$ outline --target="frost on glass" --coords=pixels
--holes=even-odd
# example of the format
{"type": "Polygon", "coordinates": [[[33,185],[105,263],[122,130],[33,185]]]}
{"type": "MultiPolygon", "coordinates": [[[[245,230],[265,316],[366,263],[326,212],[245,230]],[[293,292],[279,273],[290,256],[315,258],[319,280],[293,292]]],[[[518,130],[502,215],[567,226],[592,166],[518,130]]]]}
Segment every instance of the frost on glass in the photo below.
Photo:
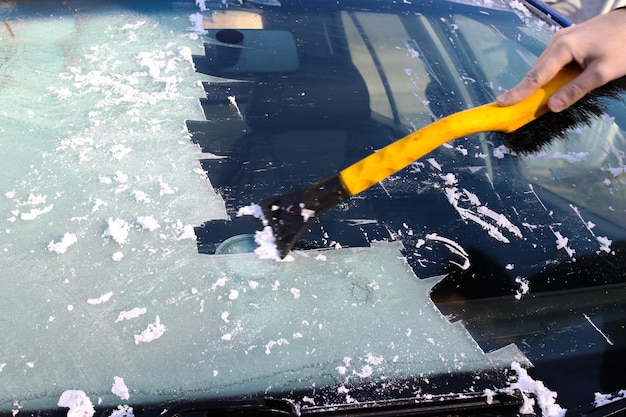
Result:
{"type": "MultiPolygon", "coordinates": [[[[2,102],[0,109],[0,162],[4,168],[0,181],[0,270],[0,280],[6,302],[2,305],[0,368],[3,387],[1,402],[5,406],[46,395],[59,397],[63,388],[81,387],[86,380],[100,379],[98,366],[114,366],[129,360],[118,338],[126,332],[133,343],[138,334],[143,343],[159,336],[158,311],[146,317],[135,331],[115,322],[119,313],[152,304],[157,299],[135,304],[136,295],[170,284],[174,286],[199,271],[193,227],[208,219],[225,217],[223,205],[199,165],[200,150],[190,142],[184,128],[184,118],[199,117],[198,95],[202,93],[190,57],[202,45],[186,36],[186,20],[164,15],[160,21],[123,11],[107,16],[68,15],[34,19],[9,19],[4,22],[2,53],[7,56],[0,67],[2,102]],[[111,321],[103,309],[115,315],[111,321]]],[[[113,380],[113,374],[101,380],[113,380]]]]}

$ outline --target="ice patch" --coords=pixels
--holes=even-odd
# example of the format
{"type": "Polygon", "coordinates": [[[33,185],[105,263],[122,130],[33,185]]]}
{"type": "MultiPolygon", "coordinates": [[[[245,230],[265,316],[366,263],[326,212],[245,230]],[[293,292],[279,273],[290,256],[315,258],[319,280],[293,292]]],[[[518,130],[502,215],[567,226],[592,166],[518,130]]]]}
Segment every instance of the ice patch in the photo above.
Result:
{"type": "Polygon", "coordinates": [[[199,7],[200,11],[206,11],[206,1],[204,0],[195,0],[195,4],[199,7]]]}
{"type": "Polygon", "coordinates": [[[370,365],[366,365],[362,367],[360,372],[355,372],[355,375],[362,378],[367,378],[372,376],[373,372],[373,368],[370,365]]]}
{"type": "Polygon", "coordinates": [[[596,238],[600,245],[600,250],[605,252],[607,253],[611,253],[611,248],[612,240],[609,239],[605,236],[597,236],[596,238]]]}
{"type": "Polygon", "coordinates": [[[222,313],[220,317],[225,323],[229,323],[230,320],[228,319],[229,313],[230,312],[225,311],[223,312],[222,313]]]}
{"type": "Polygon", "coordinates": [[[52,204],[49,205],[43,208],[32,208],[29,212],[25,212],[21,213],[20,217],[22,220],[31,221],[44,214],[48,213],[52,210],[53,206],[52,204]]]}
{"type": "Polygon", "coordinates": [[[289,341],[287,339],[283,338],[279,338],[278,340],[271,340],[266,344],[266,348],[265,351],[266,355],[270,355],[272,353],[271,351],[273,347],[278,346],[285,345],[289,345],[289,341]]]}
{"type": "Polygon", "coordinates": [[[191,48],[187,46],[180,46],[178,50],[178,54],[180,58],[188,62],[193,64],[192,53],[191,48]]]}
{"type": "Polygon", "coordinates": [[[454,174],[450,173],[449,173],[444,176],[441,177],[444,179],[444,184],[447,186],[453,186],[457,184],[459,182],[458,181],[454,174]]]}
{"type": "MultiPolygon", "coordinates": [[[[282,5],[281,4],[280,0],[247,0],[250,1],[252,3],[260,4],[270,6],[274,6],[278,7],[282,5]]],[[[241,1],[243,0],[239,0],[241,1]]]]}
{"type": "Polygon", "coordinates": [[[159,223],[155,220],[153,216],[139,216],[136,220],[138,225],[140,225],[142,229],[146,230],[153,231],[159,228],[161,228],[160,227],[159,223]]]}
{"type": "Polygon", "coordinates": [[[65,233],[60,241],[58,242],[51,241],[47,246],[47,250],[58,254],[62,254],[66,252],[69,247],[77,242],[77,238],[75,234],[69,233],[65,233]]]}
{"type": "Polygon", "coordinates": [[[147,308],[142,308],[136,307],[128,311],[123,311],[119,313],[116,322],[119,322],[124,320],[128,320],[139,317],[147,312],[147,308]]]}
{"type": "Polygon", "coordinates": [[[518,154],[507,147],[505,145],[501,145],[493,149],[493,156],[498,159],[502,159],[507,155],[515,156],[518,154]]]}
{"type": "Polygon", "coordinates": [[[242,207],[238,209],[237,215],[238,217],[246,215],[252,216],[259,219],[264,220],[264,217],[261,206],[257,204],[250,204],[252,205],[242,207]]]}
{"type": "Polygon", "coordinates": [[[262,259],[269,259],[279,261],[281,260],[276,243],[276,239],[270,226],[266,226],[260,231],[255,231],[255,241],[259,246],[253,251],[262,259]]]}
{"type": "Polygon", "coordinates": [[[433,158],[428,158],[427,161],[431,166],[439,171],[442,171],[442,169],[439,163],[433,158]]]}
{"type": "Polygon", "coordinates": [[[292,261],[294,258],[290,256],[285,257],[285,259],[281,259],[276,243],[276,239],[271,226],[268,226],[261,207],[257,204],[252,204],[238,209],[237,216],[249,215],[261,220],[264,226],[264,228],[260,231],[255,231],[255,241],[258,246],[253,252],[261,259],[269,259],[279,261],[292,261]]]}
{"type": "Polygon", "coordinates": [[[621,166],[623,167],[615,167],[617,168],[610,167],[606,169],[611,173],[613,177],[617,177],[625,173],[626,173],[626,166],[621,166]]]}
{"type": "Polygon", "coordinates": [[[131,193],[131,194],[137,202],[150,203],[151,200],[148,195],[144,192],[140,190],[136,190],[131,193]]]}
{"type": "Polygon", "coordinates": [[[612,251],[611,246],[612,240],[605,236],[597,236],[592,230],[595,226],[594,222],[584,220],[580,211],[577,207],[572,204],[568,205],[576,214],[592,236],[596,239],[600,246],[600,250],[607,253],[611,253],[612,251]]]}
{"type": "Polygon", "coordinates": [[[381,365],[383,362],[384,364],[384,358],[381,356],[375,356],[371,353],[368,353],[368,354],[365,360],[368,364],[376,366],[377,365],[381,365]]]}
{"type": "Polygon", "coordinates": [[[146,23],[145,19],[141,21],[136,22],[138,23],[130,24],[131,23],[123,25],[121,29],[124,30],[134,30],[138,29],[146,23]]]}
{"type": "Polygon", "coordinates": [[[116,409],[111,413],[109,417],[134,417],[134,415],[133,408],[127,405],[118,405],[117,409],[116,409]]]}
{"type": "Polygon", "coordinates": [[[509,2],[510,7],[514,9],[515,10],[520,11],[526,18],[531,17],[531,13],[526,7],[523,3],[518,0],[513,0],[509,2]]]}
{"type": "Polygon", "coordinates": [[[80,390],[66,390],[61,395],[57,404],[60,407],[65,407],[69,408],[67,415],[67,417],[91,417],[95,414],[95,410],[91,401],[87,396],[85,392],[80,390]]]}
{"type": "Polygon", "coordinates": [[[618,401],[626,398],[626,388],[613,394],[604,394],[597,392],[594,395],[594,407],[601,407],[616,401],[618,401]]]}
{"type": "Polygon", "coordinates": [[[609,345],[613,346],[614,342],[597,326],[587,314],[583,313],[583,316],[598,333],[603,336],[603,337],[609,345]]]}
{"type": "Polygon", "coordinates": [[[97,298],[91,298],[87,300],[87,303],[91,305],[96,305],[105,303],[110,300],[113,295],[113,291],[111,291],[104,294],[97,298]]]}
{"type": "Polygon", "coordinates": [[[227,280],[227,278],[223,276],[219,278],[218,278],[216,282],[212,284],[211,289],[213,291],[215,291],[218,287],[222,287],[226,284],[227,280]]]}
{"type": "Polygon", "coordinates": [[[134,335],[135,344],[145,343],[149,343],[159,338],[165,333],[166,327],[161,323],[158,315],[157,315],[154,323],[150,323],[139,335],[134,335]]]}
{"type": "Polygon", "coordinates": [[[177,221],[174,226],[174,229],[177,235],[177,240],[186,240],[186,239],[195,241],[197,239],[193,225],[183,225],[182,221],[177,221]]]}
{"type": "Polygon", "coordinates": [[[581,162],[586,160],[589,154],[588,152],[584,152],[568,153],[567,154],[560,152],[556,152],[548,157],[550,159],[558,159],[566,161],[570,163],[574,163],[581,162]]]}
{"type": "Polygon", "coordinates": [[[482,205],[478,197],[464,188],[461,192],[457,187],[453,186],[456,183],[446,176],[444,177],[446,186],[444,191],[448,200],[460,215],[462,219],[471,221],[481,226],[490,236],[499,241],[505,243],[510,243],[510,240],[504,235],[500,229],[504,229],[519,238],[523,237],[520,229],[515,225],[505,216],[492,210],[487,207],[482,205]],[[468,208],[461,207],[461,202],[468,202],[471,207],[476,207],[475,212],[468,208]]]}
{"type": "Polygon", "coordinates": [[[305,207],[304,203],[300,203],[301,215],[302,216],[305,223],[309,221],[309,219],[314,217],[315,215],[315,211],[310,209],[305,208],[305,207]]]}
{"type": "Polygon", "coordinates": [[[514,281],[520,285],[520,289],[516,291],[515,298],[518,300],[520,300],[522,296],[528,293],[529,289],[529,282],[528,280],[521,277],[516,277],[514,281]]]}
{"type": "Polygon", "coordinates": [[[125,383],[123,378],[116,376],[114,376],[114,382],[111,389],[111,392],[118,397],[123,400],[127,401],[130,397],[129,391],[125,383]]]}
{"type": "Polygon", "coordinates": [[[126,156],[131,152],[131,149],[127,147],[122,144],[114,144],[109,150],[109,151],[114,159],[119,160],[123,159],[126,156]]]}
{"type": "Polygon", "coordinates": [[[449,261],[464,270],[467,270],[470,266],[469,254],[461,247],[461,245],[447,238],[439,236],[435,233],[425,235],[426,239],[432,241],[437,241],[441,242],[454,254],[460,256],[463,260],[463,264],[453,261],[449,261]]]}
{"type": "Polygon", "coordinates": [[[236,96],[228,96],[229,103],[236,111],[241,120],[244,120],[244,118],[236,101],[236,96]]]}
{"type": "Polygon", "coordinates": [[[569,240],[567,237],[562,236],[560,232],[551,229],[556,238],[556,249],[559,250],[564,249],[570,257],[573,257],[576,251],[568,246],[569,240]]]}
{"type": "Polygon", "coordinates": [[[534,414],[533,408],[535,404],[535,400],[527,395],[532,393],[535,399],[542,412],[542,417],[564,417],[566,410],[559,406],[556,402],[557,393],[549,390],[541,381],[537,381],[530,377],[525,369],[517,362],[512,362],[511,369],[517,373],[517,381],[511,384],[511,388],[518,389],[522,392],[524,399],[524,403],[520,410],[520,414],[534,414]]]}
{"type": "Polygon", "coordinates": [[[203,16],[201,13],[190,14],[189,19],[191,26],[187,29],[198,35],[202,35],[207,33],[208,32],[204,29],[203,16]]]}
{"type": "Polygon", "coordinates": [[[110,216],[107,221],[108,228],[104,232],[102,237],[106,238],[110,238],[119,244],[122,245],[127,242],[127,240],[130,228],[129,224],[123,220],[118,218],[113,220],[110,216]]]}

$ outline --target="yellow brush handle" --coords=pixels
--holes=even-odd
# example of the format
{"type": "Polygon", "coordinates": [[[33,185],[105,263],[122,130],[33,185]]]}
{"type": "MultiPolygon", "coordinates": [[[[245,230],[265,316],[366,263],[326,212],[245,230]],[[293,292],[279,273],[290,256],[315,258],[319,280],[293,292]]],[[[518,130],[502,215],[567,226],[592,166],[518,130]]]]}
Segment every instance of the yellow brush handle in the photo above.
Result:
{"type": "Polygon", "coordinates": [[[576,66],[571,65],[564,68],[547,84],[527,98],[515,105],[503,107],[494,102],[486,105],[452,114],[398,140],[341,171],[339,176],[346,190],[352,195],[357,194],[404,168],[446,142],[462,137],[480,132],[495,131],[507,133],[514,131],[548,112],[547,101],[556,90],[579,75],[581,70],[576,66]]]}

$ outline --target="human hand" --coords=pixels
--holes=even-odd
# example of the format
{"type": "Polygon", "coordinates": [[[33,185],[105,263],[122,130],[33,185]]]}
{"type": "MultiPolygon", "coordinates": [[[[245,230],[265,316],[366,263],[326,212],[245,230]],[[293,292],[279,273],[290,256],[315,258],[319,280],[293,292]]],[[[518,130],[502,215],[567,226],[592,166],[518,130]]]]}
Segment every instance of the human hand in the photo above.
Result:
{"type": "Polygon", "coordinates": [[[575,61],[583,70],[579,76],[556,91],[549,99],[548,106],[552,112],[559,112],[569,107],[592,90],[626,74],[626,9],[619,9],[605,14],[599,15],[580,24],[559,30],[554,36],[547,48],[540,56],[535,65],[526,75],[517,86],[497,97],[496,101],[500,104],[506,106],[517,103],[530,95],[549,81],[566,65],[575,61]]]}

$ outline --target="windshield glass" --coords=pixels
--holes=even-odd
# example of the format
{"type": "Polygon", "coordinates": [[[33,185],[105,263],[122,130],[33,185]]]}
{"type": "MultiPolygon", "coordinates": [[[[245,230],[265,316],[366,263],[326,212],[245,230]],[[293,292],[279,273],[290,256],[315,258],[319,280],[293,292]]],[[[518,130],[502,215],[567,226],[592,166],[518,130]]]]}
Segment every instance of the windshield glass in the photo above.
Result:
{"type": "Polygon", "coordinates": [[[252,2],[0,2],[0,157],[5,170],[0,179],[0,281],[7,297],[1,307],[0,404],[5,412],[94,406],[109,410],[151,404],[161,413],[169,402],[264,396],[288,398],[306,406],[510,388],[511,364],[534,365],[534,373],[556,392],[564,408],[593,402],[593,393],[625,389],[626,381],[613,373],[626,340],[623,323],[625,304],[626,173],[623,104],[610,100],[607,113],[536,155],[514,155],[497,135],[488,133],[461,138],[447,144],[320,217],[298,242],[289,263],[262,259],[252,252],[260,220],[236,215],[240,209],[267,197],[306,187],[441,117],[489,102],[522,78],[556,30],[515,1],[429,2],[259,0],[252,2]],[[567,364],[570,376],[557,372],[567,364]]]}

